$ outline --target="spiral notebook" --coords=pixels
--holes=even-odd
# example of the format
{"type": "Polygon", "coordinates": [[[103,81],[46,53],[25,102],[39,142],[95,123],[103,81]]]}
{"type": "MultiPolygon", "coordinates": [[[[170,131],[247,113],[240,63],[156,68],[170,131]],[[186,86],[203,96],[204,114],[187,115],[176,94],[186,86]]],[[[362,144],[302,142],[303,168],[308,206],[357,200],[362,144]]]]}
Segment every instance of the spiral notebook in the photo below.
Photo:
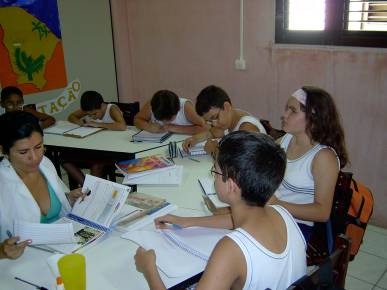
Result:
{"type": "Polygon", "coordinates": [[[189,227],[191,228],[162,230],[152,229],[146,229],[131,231],[121,236],[123,238],[128,239],[140,245],[147,250],[154,249],[157,257],[156,263],[159,269],[169,277],[179,277],[198,273],[203,271],[214,248],[218,241],[231,231],[230,230],[199,227],[189,227]]]}

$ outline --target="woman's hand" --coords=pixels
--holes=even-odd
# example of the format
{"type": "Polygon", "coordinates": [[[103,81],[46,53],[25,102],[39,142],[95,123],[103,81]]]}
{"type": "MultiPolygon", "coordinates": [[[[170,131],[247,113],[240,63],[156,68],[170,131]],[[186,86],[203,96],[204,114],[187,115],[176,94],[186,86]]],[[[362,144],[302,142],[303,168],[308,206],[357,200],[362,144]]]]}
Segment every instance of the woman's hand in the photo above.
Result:
{"type": "Polygon", "coordinates": [[[75,189],[71,191],[67,194],[71,204],[73,205],[78,198],[84,198],[87,194],[89,192],[83,193],[81,188],[82,187],[75,189]]]}
{"type": "Polygon", "coordinates": [[[169,214],[162,216],[157,218],[154,220],[156,228],[167,228],[169,227],[168,224],[172,225],[176,225],[183,228],[185,227],[189,227],[189,218],[185,217],[181,217],[169,214]]]}
{"type": "Polygon", "coordinates": [[[146,251],[143,247],[139,247],[136,252],[135,256],[134,257],[137,271],[142,272],[140,273],[146,274],[150,272],[151,271],[157,271],[156,264],[156,256],[154,250],[150,250],[146,251]]]}
{"type": "Polygon", "coordinates": [[[22,242],[18,243],[17,242],[19,241],[19,237],[12,237],[2,241],[4,242],[0,244],[0,258],[16,259],[21,256],[24,252],[25,248],[33,241],[30,240],[26,240],[22,242]]]}

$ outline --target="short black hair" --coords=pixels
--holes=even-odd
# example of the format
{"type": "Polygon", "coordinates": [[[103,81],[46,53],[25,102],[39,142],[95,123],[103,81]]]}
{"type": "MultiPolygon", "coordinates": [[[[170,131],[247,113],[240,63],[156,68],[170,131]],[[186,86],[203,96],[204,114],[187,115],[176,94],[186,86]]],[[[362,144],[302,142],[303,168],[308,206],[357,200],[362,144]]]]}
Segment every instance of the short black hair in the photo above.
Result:
{"type": "Polygon", "coordinates": [[[180,101],[178,96],[174,92],[167,90],[158,90],[153,96],[151,100],[151,108],[155,118],[160,121],[169,120],[179,112],[180,108],[180,101]]]}
{"type": "Polygon", "coordinates": [[[1,92],[1,102],[4,103],[11,95],[15,94],[21,96],[21,98],[23,98],[23,94],[21,90],[19,88],[12,86],[8,86],[4,88],[3,88],[1,92]]]}
{"type": "Polygon", "coordinates": [[[286,165],[286,155],[283,149],[270,137],[264,134],[244,131],[235,131],[223,137],[219,144],[219,150],[216,160],[225,177],[230,178],[238,185],[241,190],[242,198],[250,205],[263,207],[271,197],[282,181],[285,173],[286,165]]]}
{"type": "Polygon", "coordinates": [[[82,94],[80,102],[81,108],[84,111],[89,111],[96,110],[100,109],[102,104],[104,101],[101,94],[95,91],[86,91],[82,94]]]}
{"type": "Polygon", "coordinates": [[[212,107],[217,108],[223,109],[224,103],[228,101],[231,105],[231,101],[227,93],[221,88],[214,85],[210,85],[205,88],[201,91],[197,97],[195,108],[198,115],[202,116],[209,111],[212,107]]]}
{"type": "Polygon", "coordinates": [[[39,132],[43,137],[43,132],[39,124],[39,120],[35,116],[30,113],[22,111],[13,111],[11,112],[7,112],[0,116],[0,126],[1,130],[0,139],[0,144],[2,148],[4,154],[8,154],[10,149],[15,143],[17,141],[31,136],[33,132],[39,132]]]}

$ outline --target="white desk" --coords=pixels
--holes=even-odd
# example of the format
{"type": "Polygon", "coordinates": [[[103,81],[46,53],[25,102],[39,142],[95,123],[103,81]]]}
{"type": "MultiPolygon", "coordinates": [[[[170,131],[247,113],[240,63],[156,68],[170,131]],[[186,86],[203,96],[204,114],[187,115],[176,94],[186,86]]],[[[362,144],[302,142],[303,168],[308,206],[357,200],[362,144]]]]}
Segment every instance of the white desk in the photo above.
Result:
{"type": "MultiPolygon", "coordinates": [[[[142,274],[137,272],[135,266],[133,258],[138,246],[130,241],[120,238],[121,233],[113,231],[106,239],[80,253],[85,255],[87,268],[87,290],[98,290],[149,289],[147,283],[142,274]]],[[[184,166],[182,184],[178,186],[139,186],[137,190],[164,198],[179,207],[177,214],[185,216],[199,216],[211,214],[205,207],[201,197],[202,192],[197,180],[200,177],[208,176],[212,161],[208,156],[196,157],[200,163],[187,159],[176,158],[175,162],[184,166]]],[[[45,287],[49,289],[54,289],[54,281],[45,259],[52,254],[31,248],[27,248],[25,253],[18,260],[0,260],[0,290],[21,289],[32,289],[34,288],[14,279],[15,276],[45,287]]],[[[160,271],[163,280],[167,287],[175,285],[190,277],[168,278],[160,271]]],[[[166,152],[168,148],[161,148],[138,154],[138,157],[166,152]]],[[[128,132],[101,132],[99,138],[96,133],[94,137],[99,139],[106,133],[115,133],[117,139],[121,136],[126,141],[128,132]]],[[[83,143],[87,138],[67,141],[66,146],[70,146],[73,141],[80,147],[90,142],[83,143]]],[[[63,136],[52,136],[46,137],[49,144],[62,140],[63,136]]],[[[106,148],[116,148],[117,144],[108,144],[116,142],[106,142],[106,148]]],[[[141,145],[135,142],[134,146],[141,145]]],[[[102,149],[97,145],[95,148],[102,149]]]]}

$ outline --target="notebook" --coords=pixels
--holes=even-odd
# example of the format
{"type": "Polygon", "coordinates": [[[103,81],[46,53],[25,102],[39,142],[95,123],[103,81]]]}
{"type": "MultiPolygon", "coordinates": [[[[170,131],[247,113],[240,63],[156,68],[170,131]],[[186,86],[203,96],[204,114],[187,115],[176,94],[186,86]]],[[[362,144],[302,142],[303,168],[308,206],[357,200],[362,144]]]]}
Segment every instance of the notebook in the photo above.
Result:
{"type": "Polygon", "coordinates": [[[140,158],[127,160],[119,162],[115,164],[117,168],[121,173],[125,175],[126,180],[128,180],[146,175],[151,174],[175,167],[174,162],[162,156],[152,155],[153,156],[148,156],[140,158]]]}
{"type": "Polygon", "coordinates": [[[214,185],[214,180],[211,178],[199,178],[198,181],[202,189],[204,194],[203,197],[205,203],[209,210],[214,214],[225,214],[230,212],[230,209],[228,204],[221,201],[219,199],[216,193],[216,191],[214,185]]]}
{"type": "Polygon", "coordinates": [[[143,229],[131,231],[123,235],[122,238],[128,239],[138,244],[147,250],[154,249],[157,257],[156,262],[159,269],[169,277],[180,277],[189,275],[203,271],[214,248],[218,241],[231,231],[224,229],[207,228],[201,227],[191,227],[177,230],[171,229],[164,230],[150,229],[143,229]]]}
{"type": "Polygon", "coordinates": [[[183,170],[183,165],[176,165],[174,166],[168,167],[163,170],[159,171],[149,174],[137,177],[133,177],[129,178],[125,176],[122,182],[123,184],[132,185],[136,184],[139,185],[180,185],[182,180],[183,170]]]}
{"type": "Polygon", "coordinates": [[[132,141],[135,142],[144,142],[157,143],[161,143],[168,139],[172,134],[171,132],[155,133],[151,133],[144,130],[141,130],[141,131],[137,133],[132,136],[132,141]]]}
{"type": "Polygon", "coordinates": [[[83,138],[98,132],[105,129],[101,128],[87,127],[82,127],[76,124],[66,121],[58,120],[54,125],[44,129],[44,133],[51,134],[63,135],[66,136],[79,138],[83,138]]]}
{"type": "Polygon", "coordinates": [[[74,244],[47,245],[47,247],[56,251],[63,253],[68,253],[75,252],[98,239],[111,230],[110,228],[114,219],[120,212],[130,191],[129,187],[90,175],[86,175],[85,182],[81,191],[89,193],[84,200],[78,199],[74,205],[71,212],[57,221],[56,224],[66,224],[70,223],[73,225],[75,242],[74,244]]]}

